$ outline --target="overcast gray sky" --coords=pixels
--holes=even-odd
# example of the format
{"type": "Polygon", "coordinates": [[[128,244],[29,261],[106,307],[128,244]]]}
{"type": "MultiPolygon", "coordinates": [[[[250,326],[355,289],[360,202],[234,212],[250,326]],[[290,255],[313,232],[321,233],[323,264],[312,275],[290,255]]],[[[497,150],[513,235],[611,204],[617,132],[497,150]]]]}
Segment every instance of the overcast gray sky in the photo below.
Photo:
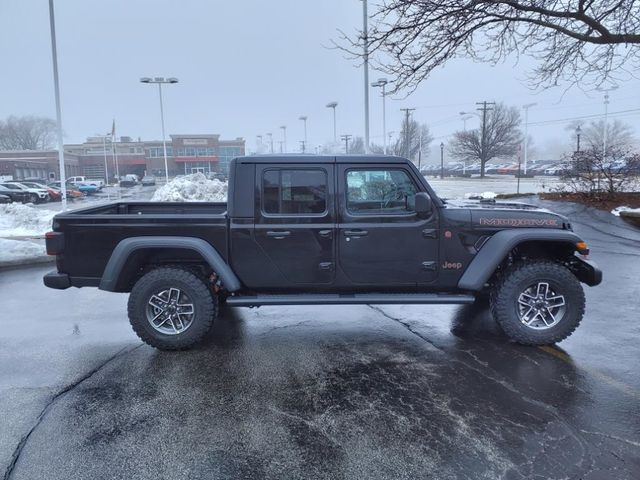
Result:
{"type": "MultiPolygon", "coordinates": [[[[300,115],[307,115],[310,144],[324,143],[332,138],[332,123],[327,101],[338,101],[338,134],[363,135],[363,71],[337,51],[326,48],[338,35],[337,30],[354,31],[362,25],[362,5],[360,0],[237,0],[233,1],[205,0],[56,0],[56,15],[64,131],[68,142],[80,142],[90,135],[110,131],[112,119],[116,118],[118,134],[157,140],[161,137],[157,89],[139,83],[140,76],[177,76],[181,83],[167,87],[165,97],[167,133],[219,133],[225,138],[246,137],[249,149],[254,149],[257,135],[272,131],[277,142],[281,137],[280,125],[288,125],[288,143],[291,150],[304,137],[300,115]]],[[[401,119],[400,107],[417,107],[413,118],[429,125],[438,143],[463,125],[457,112],[474,108],[477,100],[503,101],[511,105],[538,102],[530,112],[530,123],[603,113],[602,94],[586,94],[575,87],[565,94],[564,88],[533,94],[523,82],[527,59],[493,67],[458,59],[434,75],[407,98],[387,99],[387,130],[398,131],[401,119]]],[[[54,111],[47,0],[0,0],[0,116],[33,114],[54,117],[54,111]]],[[[640,108],[640,81],[623,83],[612,95],[610,112],[640,108]]],[[[542,154],[545,146],[568,141],[563,122],[530,127],[530,133],[542,154]]],[[[377,89],[371,89],[371,142],[382,143],[381,101],[377,89]]],[[[640,132],[640,111],[619,117],[640,132]]],[[[475,119],[468,121],[469,129],[478,124],[475,119]]],[[[381,76],[372,70],[371,80],[381,76]]]]}

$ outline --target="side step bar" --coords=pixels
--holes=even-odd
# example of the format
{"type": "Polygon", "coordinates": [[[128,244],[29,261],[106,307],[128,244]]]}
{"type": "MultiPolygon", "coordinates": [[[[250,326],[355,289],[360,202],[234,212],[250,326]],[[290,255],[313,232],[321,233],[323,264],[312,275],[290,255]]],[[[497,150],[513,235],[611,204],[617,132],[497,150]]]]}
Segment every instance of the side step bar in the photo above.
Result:
{"type": "Polygon", "coordinates": [[[334,305],[357,304],[466,304],[473,303],[475,299],[473,295],[457,294],[424,294],[420,293],[398,294],[375,294],[364,293],[360,294],[295,294],[240,296],[231,296],[227,298],[226,303],[231,306],[261,306],[284,305],[334,305]]]}

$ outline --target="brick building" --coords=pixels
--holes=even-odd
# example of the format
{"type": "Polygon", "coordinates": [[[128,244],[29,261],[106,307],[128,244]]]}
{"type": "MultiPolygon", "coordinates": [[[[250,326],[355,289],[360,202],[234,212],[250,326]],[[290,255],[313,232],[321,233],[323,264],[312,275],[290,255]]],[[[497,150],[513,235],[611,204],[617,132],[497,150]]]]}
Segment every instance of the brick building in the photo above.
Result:
{"type": "MultiPolygon", "coordinates": [[[[120,176],[128,174],[165,176],[163,145],[161,141],[148,141],[136,140],[123,136],[113,146],[110,140],[102,137],[89,137],[83,144],[65,144],[65,158],[66,176],[83,175],[95,178],[104,178],[106,168],[111,179],[115,177],[116,165],[120,176]]],[[[171,135],[167,143],[167,164],[170,176],[199,172],[206,173],[220,172],[226,173],[231,159],[245,154],[245,141],[241,137],[234,140],[221,140],[219,134],[202,134],[186,135],[171,135]]],[[[58,179],[58,155],[56,150],[49,151],[0,151],[0,177],[10,177],[14,179],[37,178],[58,179]]]]}

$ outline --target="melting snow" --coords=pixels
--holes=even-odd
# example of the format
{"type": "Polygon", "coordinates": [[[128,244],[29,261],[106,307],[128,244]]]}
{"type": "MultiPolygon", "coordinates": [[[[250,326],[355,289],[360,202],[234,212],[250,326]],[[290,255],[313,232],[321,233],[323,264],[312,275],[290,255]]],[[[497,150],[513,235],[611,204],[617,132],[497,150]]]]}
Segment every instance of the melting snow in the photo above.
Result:
{"type": "Polygon", "coordinates": [[[631,212],[640,213],[640,208],[632,208],[625,206],[619,206],[621,207],[617,207],[611,211],[612,214],[619,217],[621,212],[631,212]]]}
{"type": "Polygon", "coordinates": [[[479,193],[465,193],[464,197],[468,199],[495,199],[497,196],[496,192],[486,191],[485,192],[479,193]]]}

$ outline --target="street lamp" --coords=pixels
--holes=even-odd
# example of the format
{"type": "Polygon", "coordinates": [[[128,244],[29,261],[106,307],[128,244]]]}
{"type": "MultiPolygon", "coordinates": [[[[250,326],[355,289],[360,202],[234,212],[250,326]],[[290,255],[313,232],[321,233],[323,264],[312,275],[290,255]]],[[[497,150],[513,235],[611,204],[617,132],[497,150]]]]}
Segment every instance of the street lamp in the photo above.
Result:
{"type": "Polygon", "coordinates": [[[256,149],[258,154],[262,153],[262,147],[263,141],[262,143],[263,136],[261,135],[256,135],[257,141],[256,149]]]}
{"type": "Polygon", "coordinates": [[[156,77],[152,78],[148,77],[142,77],[140,80],[141,83],[150,84],[157,84],[159,89],[160,110],[161,114],[162,136],[163,143],[164,161],[166,182],[169,182],[168,167],[167,154],[164,117],[163,105],[162,86],[164,84],[173,84],[178,83],[178,79],[174,77],[165,78],[163,77],[156,77]]]}
{"type": "Polygon", "coordinates": [[[283,153],[286,153],[287,149],[287,144],[286,129],[287,129],[286,125],[282,125],[282,126],[278,127],[283,130],[283,142],[284,146],[283,153]]]}
{"type": "Polygon", "coordinates": [[[60,182],[62,209],[64,212],[67,208],[67,200],[66,177],[64,155],[63,135],[60,96],[57,56],[57,50],[55,28],[55,24],[54,5],[53,0],[49,0],[50,33],[51,39],[52,58],[55,102],[56,106],[57,140],[58,148],[60,182]]]}
{"type": "Polygon", "coordinates": [[[387,154],[386,129],[386,100],[385,102],[386,94],[385,88],[388,81],[386,78],[379,78],[378,81],[372,83],[371,86],[374,87],[382,87],[381,95],[382,93],[383,127],[383,150],[384,154],[387,154]]]}
{"type": "Polygon", "coordinates": [[[581,131],[581,127],[579,124],[576,128],[576,152],[579,153],[580,151],[580,141],[581,131]]]}
{"type": "Polygon", "coordinates": [[[617,89],[618,87],[616,84],[607,88],[599,88],[596,90],[604,92],[604,100],[605,112],[604,116],[603,137],[603,143],[602,162],[604,163],[606,159],[607,139],[608,115],[609,96],[609,92],[617,89]]]}
{"type": "Polygon", "coordinates": [[[460,115],[463,122],[463,131],[466,131],[466,124],[467,120],[471,119],[474,114],[475,113],[467,112],[459,112],[459,116],[460,115]]]}
{"type": "Polygon", "coordinates": [[[270,132],[265,134],[269,137],[270,149],[270,153],[272,154],[274,153],[273,146],[273,134],[270,132]]]}
{"type": "Polygon", "coordinates": [[[530,103],[522,106],[525,112],[525,121],[524,144],[524,175],[526,176],[527,172],[528,156],[528,112],[530,107],[537,105],[537,103],[530,103]]]}
{"type": "Polygon", "coordinates": [[[441,179],[445,178],[444,177],[444,144],[442,141],[440,145],[441,155],[441,179]]]}
{"type": "Polygon", "coordinates": [[[333,123],[334,143],[338,142],[337,141],[336,118],[336,108],[338,104],[338,102],[334,101],[329,103],[325,106],[328,108],[332,108],[333,110],[333,123]]]}
{"type": "Polygon", "coordinates": [[[307,121],[308,117],[305,115],[301,115],[303,116],[299,116],[299,120],[303,121],[304,125],[304,140],[305,150],[308,142],[307,135],[307,121]]]}

